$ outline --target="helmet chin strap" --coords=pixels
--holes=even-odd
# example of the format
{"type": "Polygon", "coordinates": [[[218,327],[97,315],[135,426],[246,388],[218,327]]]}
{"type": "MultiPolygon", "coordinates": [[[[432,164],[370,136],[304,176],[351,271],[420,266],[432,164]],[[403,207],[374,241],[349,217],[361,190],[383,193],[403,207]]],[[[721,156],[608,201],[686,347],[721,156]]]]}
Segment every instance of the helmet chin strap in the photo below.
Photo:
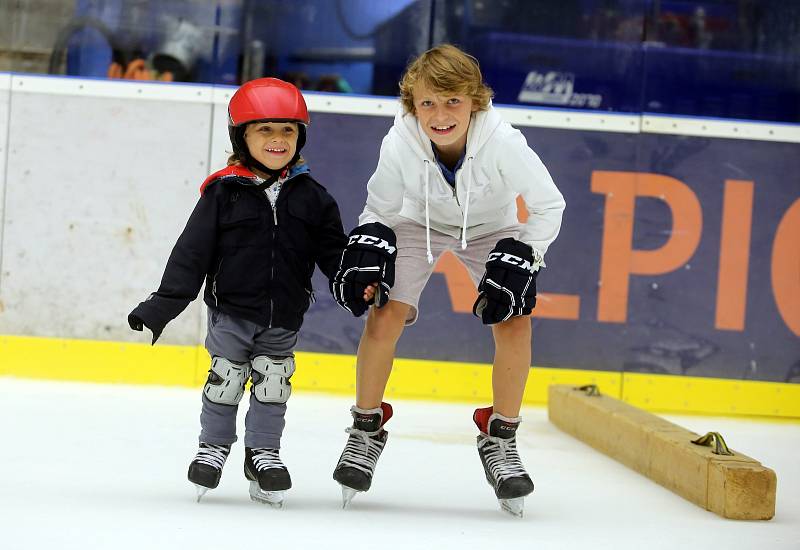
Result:
{"type": "Polygon", "coordinates": [[[292,166],[299,158],[300,156],[299,152],[296,152],[292,159],[287,164],[280,168],[274,169],[269,168],[261,163],[250,155],[249,152],[244,152],[244,162],[247,167],[251,169],[255,169],[269,176],[267,179],[270,183],[275,181],[284,175],[288,171],[288,167],[292,166]]]}

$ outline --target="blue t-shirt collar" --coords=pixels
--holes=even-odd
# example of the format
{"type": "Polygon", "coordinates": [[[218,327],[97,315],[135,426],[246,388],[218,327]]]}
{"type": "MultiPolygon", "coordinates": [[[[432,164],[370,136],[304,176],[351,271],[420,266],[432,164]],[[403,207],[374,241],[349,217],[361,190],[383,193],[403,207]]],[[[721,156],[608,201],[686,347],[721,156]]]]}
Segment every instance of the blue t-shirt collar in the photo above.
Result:
{"type": "Polygon", "coordinates": [[[442,173],[447,181],[451,186],[455,186],[455,174],[461,167],[465,158],[466,151],[464,150],[453,169],[451,170],[442,162],[439,156],[438,151],[435,145],[431,143],[435,159],[441,169],[442,173]]]}

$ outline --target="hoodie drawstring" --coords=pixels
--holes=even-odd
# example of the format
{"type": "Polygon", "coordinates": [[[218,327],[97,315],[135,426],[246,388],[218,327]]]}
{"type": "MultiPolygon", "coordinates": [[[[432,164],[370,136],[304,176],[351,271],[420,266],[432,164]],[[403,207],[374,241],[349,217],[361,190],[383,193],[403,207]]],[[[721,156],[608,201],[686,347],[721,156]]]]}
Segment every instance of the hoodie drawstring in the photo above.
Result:
{"type": "MultiPolygon", "coordinates": [[[[466,190],[463,219],[461,241],[461,246],[462,250],[467,248],[467,241],[466,236],[472,179],[471,174],[472,171],[473,157],[471,156],[466,159],[464,169],[467,189],[466,190]]],[[[429,264],[433,264],[434,261],[431,249],[430,238],[429,188],[430,182],[430,161],[424,158],[425,188],[425,210],[426,232],[426,248],[427,260],[429,264]]]]}
{"type": "Polygon", "coordinates": [[[473,157],[467,157],[466,162],[464,167],[465,171],[465,178],[467,181],[467,186],[465,200],[462,232],[461,247],[463,251],[467,246],[466,234],[468,219],[468,213],[470,201],[470,195],[472,179],[471,175],[472,173],[472,165],[473,157]]]}
{"type": "Polygon", "coordinates": [[[430,162],[428,159],[424,159],[425,175],[425,208],[426,232],[427,260],[429,264],[433,264],[433,258],[430,241],[430,227],[429,204],[429,178],[430,180],[429,167],[430,162]]]}

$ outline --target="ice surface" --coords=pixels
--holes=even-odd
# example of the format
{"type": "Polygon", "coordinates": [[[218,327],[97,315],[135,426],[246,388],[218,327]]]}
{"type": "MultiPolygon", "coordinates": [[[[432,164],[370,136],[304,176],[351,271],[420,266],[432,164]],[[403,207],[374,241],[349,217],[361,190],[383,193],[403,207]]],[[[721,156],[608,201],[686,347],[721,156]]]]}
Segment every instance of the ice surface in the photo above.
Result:
{"type": "MultiPolygon", "coordinates": [[[[282,455],[294,482],[280,511],[251,502],[242,469],[243,444],[235,444],[219,486],[197,503],[195,489],[186,479],[186,471],[197,447],[200,390],[45,382],[0,378],[0,548],[5,550],[62,549],[150,550],[188,548],[193,550],[238,548],[285,549],[570,549],[800,549],[800,422],[673,416],[667,418],[697,432],[720,431],[733,449],[757,458],[778,473],[777,515],[769,522],[727,521],[690,503],[558,430],[547,421],[545,408],[525,408],[518,438],[520,453],[536,485],[520,520],[501,511],[483,474],[475,446],[475,429],[470,418],[474,405],[394,400],[395,415],[387,426],[390,435],[370,492],[357,495],[346,511],[341,509],[341,488],[331,479],[332,471],[347,437],[343,429],[350,424],[350,398],[297,392],[290,399],[282,455]]],[[[243,433],[244,411],[240,411],[240,439],[243,433]]]]}

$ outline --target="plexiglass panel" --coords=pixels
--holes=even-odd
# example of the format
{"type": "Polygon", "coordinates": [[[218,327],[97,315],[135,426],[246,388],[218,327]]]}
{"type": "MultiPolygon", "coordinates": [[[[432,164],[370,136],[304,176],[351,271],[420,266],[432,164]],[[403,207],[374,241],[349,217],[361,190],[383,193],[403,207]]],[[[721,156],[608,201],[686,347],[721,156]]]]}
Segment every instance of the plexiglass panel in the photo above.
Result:
{"type": "Polygon", "coordinates": [[[393,96],[408,59],[443,41],[457,44],[478,58],[498,103],[628,113],[641,112],[791,122],[800,122],[800,2],[771,0],[399,0],[377,2],[370,0],[220,0],[32,0],[0,3],[0,70],[88,77],[197,82],[233,85],[262,76],[284,77],[306,90],[393,96]]]}
{"type": "Polygon", "coordinates": [[[645,63],[643,111],[674,114],[790,122],[800,122],[800,3],[795,1],[773,0],[663,0],[653,3],[643,47],[645,63]]]}

